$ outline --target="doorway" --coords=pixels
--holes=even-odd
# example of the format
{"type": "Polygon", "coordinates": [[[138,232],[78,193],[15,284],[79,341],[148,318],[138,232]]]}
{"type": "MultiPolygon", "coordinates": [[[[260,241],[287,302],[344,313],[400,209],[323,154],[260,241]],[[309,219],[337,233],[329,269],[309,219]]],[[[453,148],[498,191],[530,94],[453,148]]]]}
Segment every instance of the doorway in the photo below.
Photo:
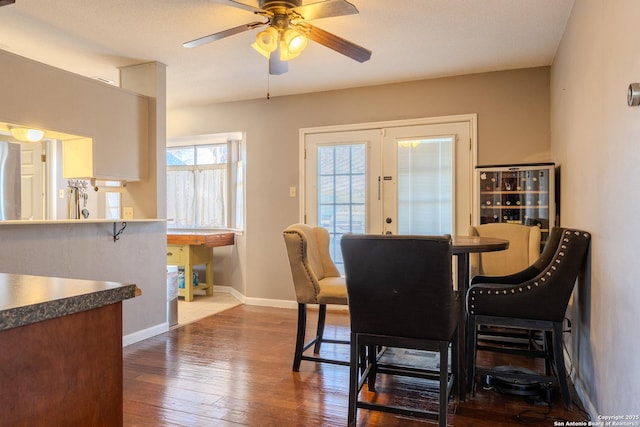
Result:
{"type": "Polygon", "coordinates": [[[463,115],[413,120],[308,129],[301,130],[302,158],[301,190],[301,222],[326,228],[331,236],[331,256],[342,272],[342,258],[339,245],[341,236],[346,233],[395,234],[466,234],[472,218],[472,172],[476,162],[476,115],[463,115]]]}

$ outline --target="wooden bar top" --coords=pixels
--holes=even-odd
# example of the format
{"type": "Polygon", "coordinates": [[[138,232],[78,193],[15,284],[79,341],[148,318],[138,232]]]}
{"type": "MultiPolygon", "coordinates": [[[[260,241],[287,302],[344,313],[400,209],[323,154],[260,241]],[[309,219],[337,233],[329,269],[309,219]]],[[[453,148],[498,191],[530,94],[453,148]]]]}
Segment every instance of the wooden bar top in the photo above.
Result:
{"type": "Polygon", "coordinates": [[[201,245],[209,248],[233,245],[234,243],[235,233],[231,232],[209,232],[187,231],[183,232],[173,231],[169,231],[167,235],[167,243],[177,245],[201,245]]]}

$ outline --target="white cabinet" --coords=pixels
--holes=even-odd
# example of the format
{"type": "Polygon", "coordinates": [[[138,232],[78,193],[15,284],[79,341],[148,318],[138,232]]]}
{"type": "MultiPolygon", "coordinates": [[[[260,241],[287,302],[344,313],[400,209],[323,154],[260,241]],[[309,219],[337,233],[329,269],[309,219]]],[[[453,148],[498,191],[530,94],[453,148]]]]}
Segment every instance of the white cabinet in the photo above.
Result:
{"type": "Polygon", "coordinates": [[[145,179],[147,173],[148,129],[148,98],[140,96],[131,95],[120,99],[119,103],[113,105],[112,112],[109,118],[110,126],[104,126],[101,132],[92,137],[79,137],[63,141],[63,178],[95,178],[103,180],[114,180],[137,181],[145,179]]]}

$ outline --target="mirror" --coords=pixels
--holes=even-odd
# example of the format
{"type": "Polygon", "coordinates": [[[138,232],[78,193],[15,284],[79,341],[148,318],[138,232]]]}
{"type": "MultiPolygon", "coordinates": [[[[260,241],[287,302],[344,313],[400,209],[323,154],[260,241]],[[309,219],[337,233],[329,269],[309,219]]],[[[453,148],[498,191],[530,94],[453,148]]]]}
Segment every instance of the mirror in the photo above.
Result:
{"type": "Polygon", "coordinates": [[[88,178],[92,172],[92,138],[48,130],[36,129],[29,132],[29,127],[0,121],[0,191],[2,195],[0,202],[0,221],[19,220],[111,219],[120,218],[120,205],[122,186],[117,182],[96,181],[88,178]]]}

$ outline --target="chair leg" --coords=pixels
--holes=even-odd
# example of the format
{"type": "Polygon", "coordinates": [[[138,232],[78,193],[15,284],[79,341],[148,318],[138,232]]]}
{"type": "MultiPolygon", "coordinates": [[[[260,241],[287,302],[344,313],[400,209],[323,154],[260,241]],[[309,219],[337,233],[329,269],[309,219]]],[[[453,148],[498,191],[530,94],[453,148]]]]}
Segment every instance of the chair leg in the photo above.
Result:
{"type": "Polygon", "coordinates": [[[359,379],[359,366],[358,364],[361,357],[361,347],[358,342],[357,334],[351,332],[350,355],[350,364],[349,387],[348,410],[348,426],[351,427],[356,425],[357,408],[357,402],[359,391],[358,387],[359,379]]]}
{"type": "Polygon", "coordinates": [[[448,342],[440,342],[439,346],[440,348],[440,356],[439,393],[439,415],[438,419],[440,427],[446,427],[447,422],[448,390],[448,342]]]}
{"type": "Polygon", "coordinates": [[[474,396],[475,371],[476,355],[477,329],[476,320],[474,315],[469,315],[467,322],[467,330],[466,359],[466,380],[467,392],[474,396]]]}
{"type": "Polygon", "coordinates": [[[376,385],[377,372],[378,346],[374,345],[369,345],[367,352],[368,360],[368,364],[365,368],[369,367],[369,372],[367,378],[367,383],[368,391],[375,392],[376,385]]]}
{"type": "Polygon", "coordinates": [[[454,377],[454,391],[456,402],[460,401],[461,391],[461,386],[460,375],[464,370],[463,362],[460,357],[460,353],[458,331],[456,331],[453,336],[453,341],[451,347],[451,366],[452,374],[454,377]]]}
{"type": "Polygon", "coordinates": [[[555,366],[555,355],[553,349],[554,343],[553,341],[554,337],[554,333],[551,331],[543,331],[543,338],[544,351],[546,355],[545,360],[545,375],[553,376],[553,366],[555,366]]]}
{"type": "Polygon", "coordinates": [[[326,304],[319,304],[318,320],[316,338],[316,342],[314,348],[314,353],[319,354],[323,337],[326,317],[326,304]]]}
{"type": "Polygon", "coordinates": [[[293,366],[292,370],[295,372],[299,372],[302,356],[304,344],[305,337],[306,323],[306,304],[298,303],[298,313],[297,334],[293,366]]]}
{"type": "Polygon", "coordinates": [[[570,409],[571,405],[571,398],[567,381],[567,376],[564,361],[562,331],[562,322],[553,322],[553,337],[552,350],[556,373],[560,387],[563,400],[566,409],[570,409]]]}

